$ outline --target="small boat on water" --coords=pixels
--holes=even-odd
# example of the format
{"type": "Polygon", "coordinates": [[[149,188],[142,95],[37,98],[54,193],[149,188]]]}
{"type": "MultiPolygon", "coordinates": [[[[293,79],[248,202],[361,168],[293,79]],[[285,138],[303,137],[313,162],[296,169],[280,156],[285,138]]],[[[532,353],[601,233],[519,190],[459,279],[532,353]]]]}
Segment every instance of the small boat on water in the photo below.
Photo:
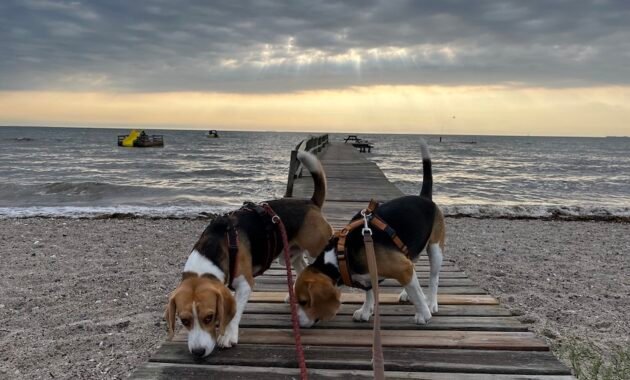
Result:
{"type": "Polygon", "coordinates": [[[207,137],[210,138],[218,138],[219,136],[217,130],[210,130],[208,133],[207,137]]]}
{"type": "Polygon", "coordinates": [[[164,147],[164,142],[163,135],[150,135],[146,134],[144,130],[139,131],[134,129],[127,135],[118,135],[118,146],[127,147],[164,147]]]}

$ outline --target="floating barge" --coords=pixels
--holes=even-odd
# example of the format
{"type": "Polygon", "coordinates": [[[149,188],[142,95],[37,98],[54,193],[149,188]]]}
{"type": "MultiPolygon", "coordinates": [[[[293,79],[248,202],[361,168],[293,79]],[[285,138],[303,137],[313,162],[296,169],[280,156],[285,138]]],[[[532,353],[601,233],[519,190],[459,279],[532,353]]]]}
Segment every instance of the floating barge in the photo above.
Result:
{"type": "Polygon", "coordinates": [[[143,131],[133,130],[127,135],[118,135],[118,146],[127,147],[164,147],[164,142],[163,135],[148,135],[143,131]]]}

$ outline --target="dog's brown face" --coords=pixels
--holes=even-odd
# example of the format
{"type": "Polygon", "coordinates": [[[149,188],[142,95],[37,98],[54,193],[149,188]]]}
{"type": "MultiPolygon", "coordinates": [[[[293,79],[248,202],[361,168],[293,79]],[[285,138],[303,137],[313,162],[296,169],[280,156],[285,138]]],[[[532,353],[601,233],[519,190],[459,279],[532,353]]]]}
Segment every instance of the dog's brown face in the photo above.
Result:
{"type": "Polygon", "coordinates": [[[223,335],[227,326],[235,315],[236,305],[234,298],[229,290],[219,281],[210,277],[189,273],[185,273],[180,285],[171,293],[165,314],[168,326],[169,339],[173,338],[177,316],[188,331],[188,346],[191,353],[195,356],[200,358],[209,355],[216,346],[217,337],[223,335]]]}
{"type": "Polygon", "coordinates": [[[310,327],[320,320],[326,321],[335,317],[341,305],[340,296],[340,292],[328,276],[308,266],[300,275],[296,281],[295,286],[296,297],[299,305],[298,313],[301,327],[310,327]]]}

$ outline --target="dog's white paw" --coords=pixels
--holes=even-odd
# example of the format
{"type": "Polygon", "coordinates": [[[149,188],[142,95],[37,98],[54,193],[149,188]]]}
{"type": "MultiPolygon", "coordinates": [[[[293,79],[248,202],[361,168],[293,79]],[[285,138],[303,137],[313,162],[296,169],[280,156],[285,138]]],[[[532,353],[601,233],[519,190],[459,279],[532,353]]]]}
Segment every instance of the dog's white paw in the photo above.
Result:
{"type": "Polygon", "coordinates": [[[416,313],[414,317],[414,322],[417,324],[425,324],[429,322],[429,321],[432,317],[431,311],[429,309],[428,305],[424,304],[423,303],[420,307],[420,313],[416,313]]]}
{"type": "Polygon", "coordinates": [[[423,325],[427,323],[427,321],[424,316],[420,313],[416,313],[414,317],[414,321],[416,325],[417,324],[423,325]]]}
{"type": "Polygon", "coordinates": [[[284,303],[289,304],[290,302],[290,296],[287,292],[287,294],[284,299],[284,303]]]}
{"type": "Polygon", "coordinates": [[[428,308],[427,308],[425,313],[424,309],[422,313],[416,313],[414,316],[414,322],[417,324],[425,325],[424,324],[428,323],[432,316],[430,312],[428,312],[428,308]]]}
{"type": "Polygon", "coordinates": [[[226,329],[224,334],[218,337],[217,343],[219,347],[226,348],[232,347],[238,343],[238,326],[234,327],[231,323],[226,329]]]}
{"type": "Polygon", "coordinates": [[[403,289],[399,296],[399,302],[402,303],[408,303],[409,301],[409,297],[406,291],[406,290],[403,289]]]}
{"type": "Polygon", "coordinates": [[[434,314],[438,312],[438,303],[436,298],[432,297],[428,297],[427,301],[429,309],[432,314],[434,314]]]}
{"type": "Polygon", "coordinates": [[[365,322],[369,321],[370,318],[373,312],[374,311],[370,309],[366,310],[365,311],[363,307],[360,308],[354,312],[353,316],[353,320],[359,322],[365,322]]]}

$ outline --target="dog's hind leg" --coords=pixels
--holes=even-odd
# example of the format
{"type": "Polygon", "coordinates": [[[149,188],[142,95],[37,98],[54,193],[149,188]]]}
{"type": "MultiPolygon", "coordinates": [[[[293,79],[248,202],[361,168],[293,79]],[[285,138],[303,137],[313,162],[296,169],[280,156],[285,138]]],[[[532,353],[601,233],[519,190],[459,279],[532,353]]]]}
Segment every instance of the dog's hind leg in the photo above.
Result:
{"type": "Polygon", "coordinates": [[[416,324],[426,324],[430,319],[432,315],[428,305],[424,294],[420,286],[415,270],[414,268],[412,277],[408,284],[404,285],[404,288],[410,300],[413,304],[415,306],[416,312],[414,319],[416,324]]]}
{"type": "Polygon", "coordinates": [[[373,312],[374,306],[374,294],[372,289],[365,292],[365,299],[363,305],[353,313],[353,320],[358,322],[369,321],[370,318],[373,312]]]}
{"type": "Polygon", "coordinates": [[[438,297],[437,295],[439,283],[439,274],[441,267],[443,258],[442,251],[439,244],[435,243],[436,244],[430,244],[428,248],[427,247],[427,252],[430,264],[430,269],[429,292],[427,300],[431,312],[434,313],[438,312],[438,297]]]}

